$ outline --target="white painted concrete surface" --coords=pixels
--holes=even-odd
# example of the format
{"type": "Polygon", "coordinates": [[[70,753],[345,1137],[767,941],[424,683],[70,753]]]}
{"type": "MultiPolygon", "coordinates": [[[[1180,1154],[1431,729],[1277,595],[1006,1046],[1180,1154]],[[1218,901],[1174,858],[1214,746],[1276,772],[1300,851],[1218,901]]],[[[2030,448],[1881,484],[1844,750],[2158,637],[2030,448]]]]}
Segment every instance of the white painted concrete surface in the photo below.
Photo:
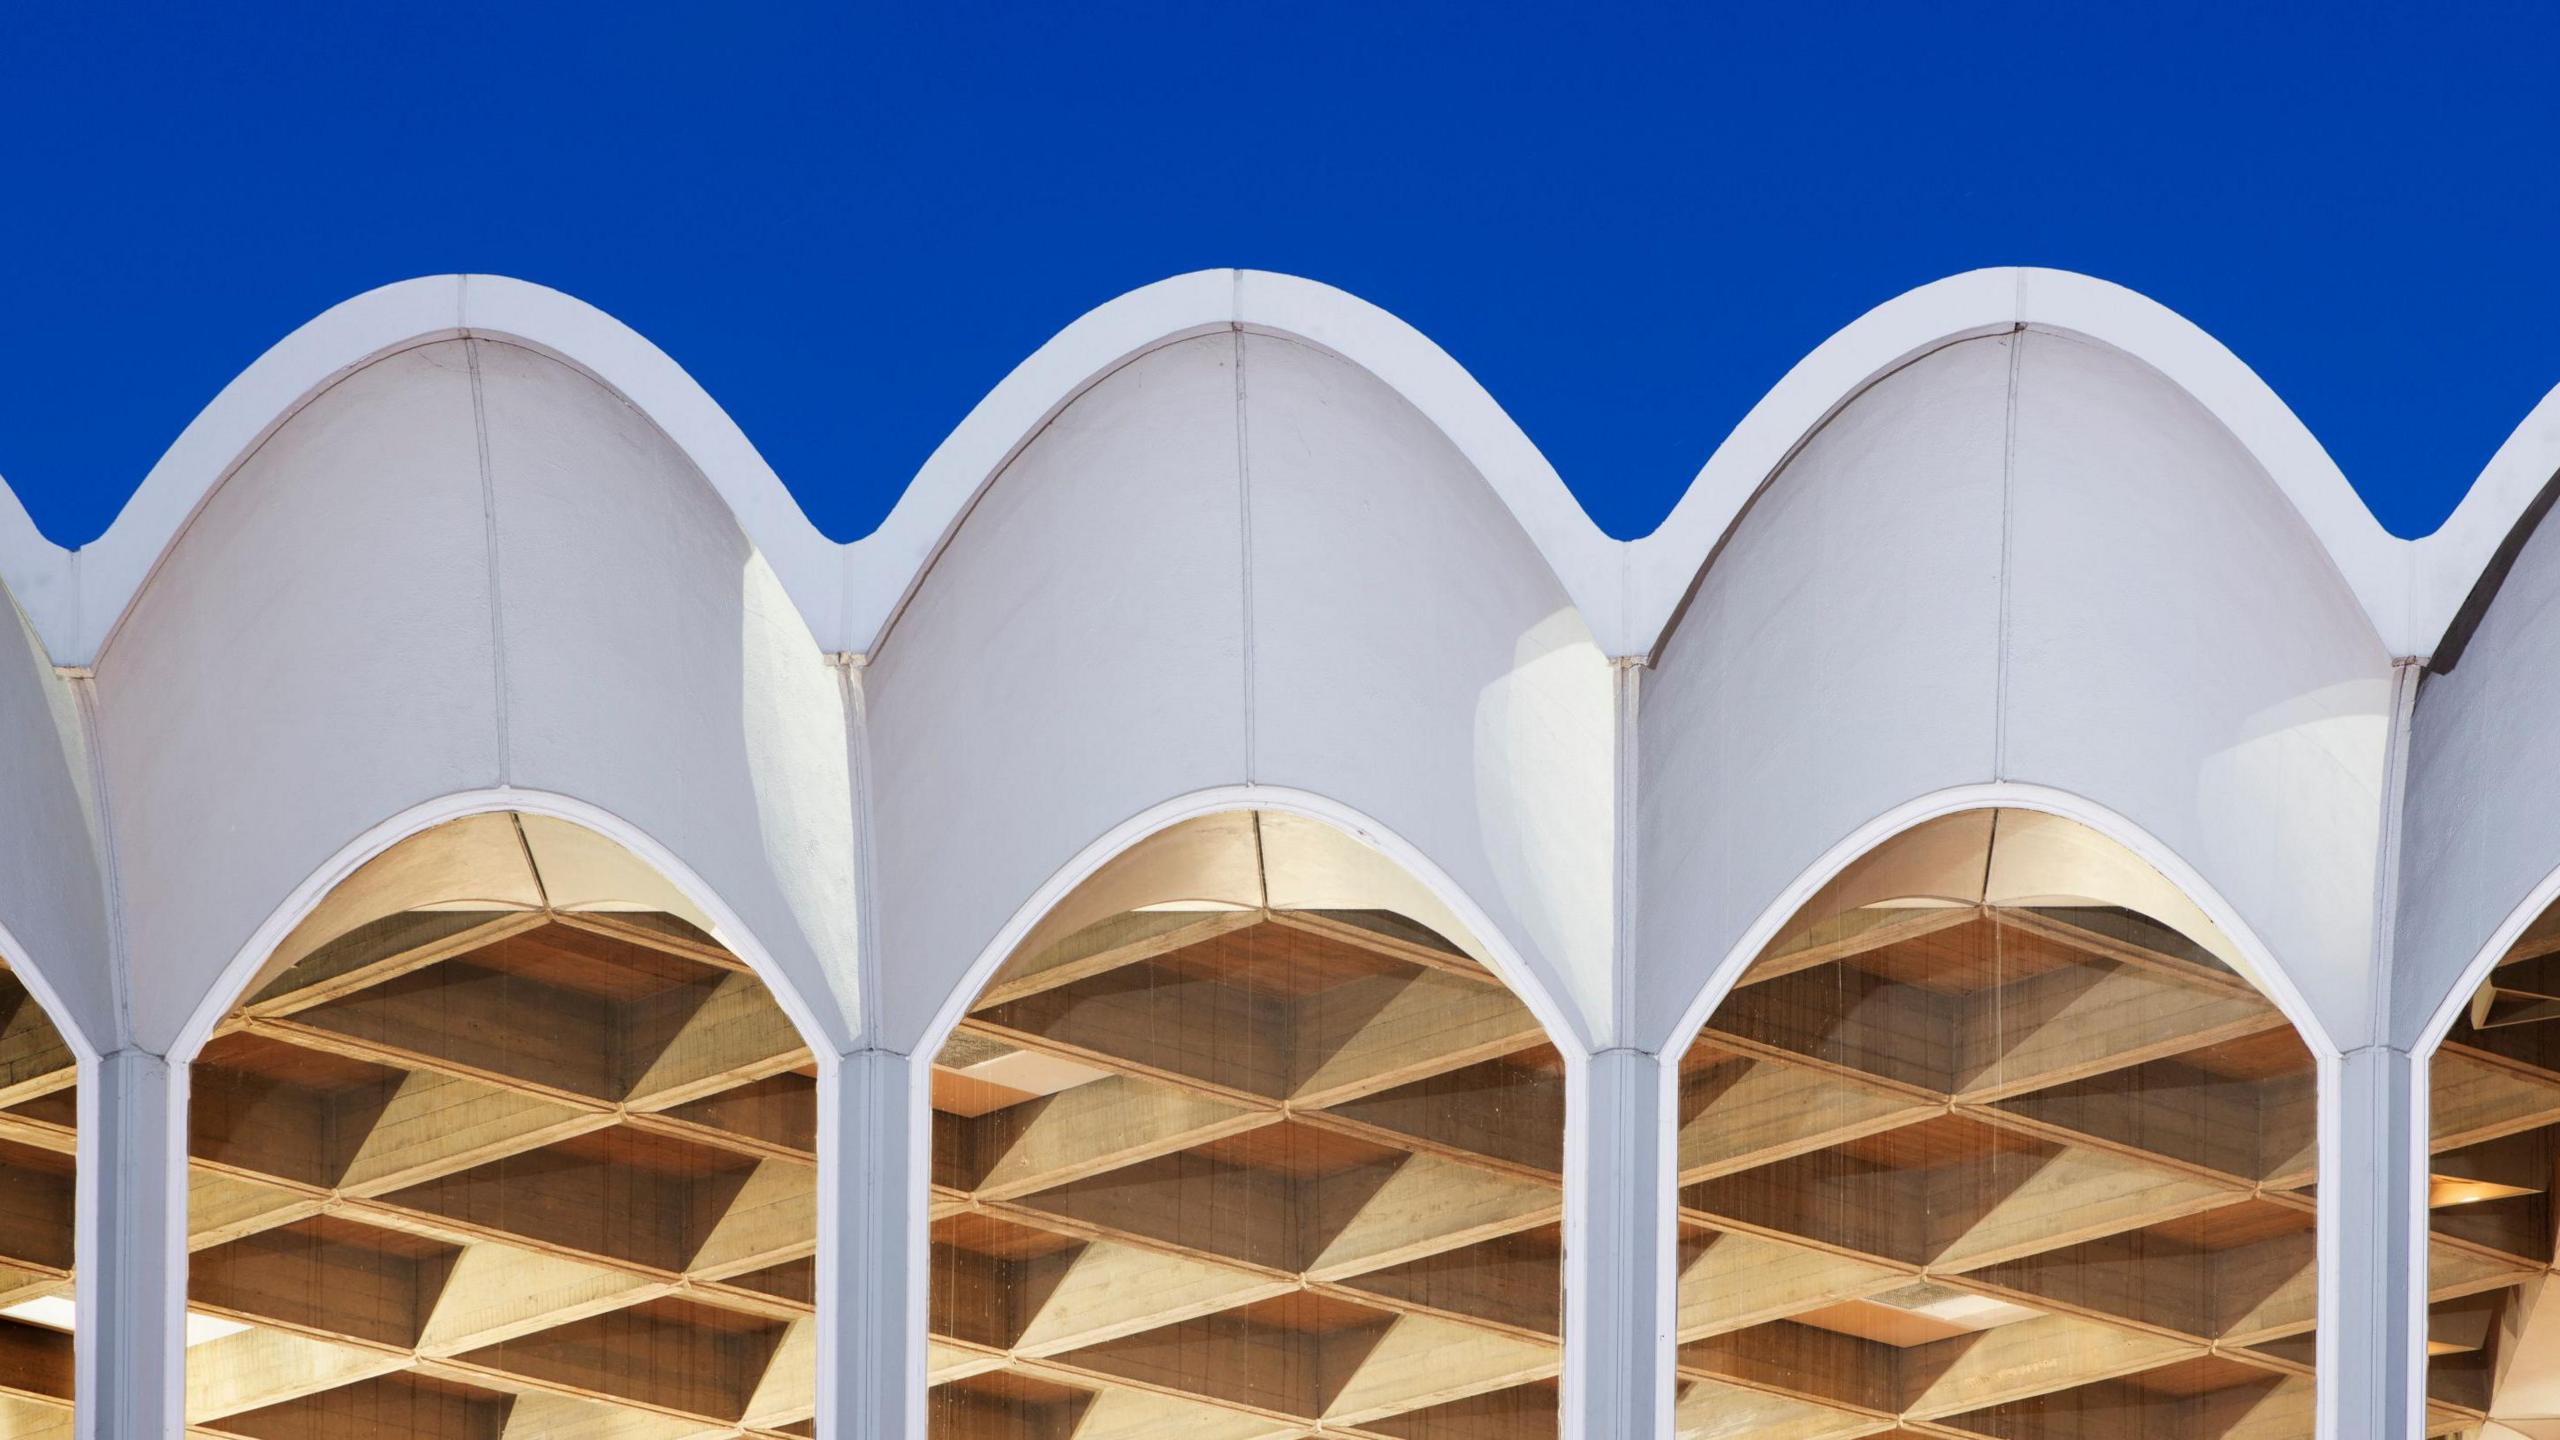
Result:
{"type": "Polygon", "coordinates": [[[920,1433],[920,1114],[913,1071],[970,989],[1069,885],[1145,835],[1192,814],[1261,807],[1361,836],[1463,922],[1550,1023],[1580,1085],[1567,1386],[1574,1434],[1653,1434],[1666,1422],[1664,1301],[1665,1211],[1627,1188],[1664,1173],[1662,1106],[1642,1093],[1768,927],[1867,845],[1945,809],[2000,803],[2070,815],[2127,844],[2233,936],[2324,1061],[2324,1173],[2374,1183],[2324,1188],[2324,1433],[2402,1434],[2416,1399],[2410,1289],[2424,1091],[2410,1076],[2488,960],[2560,887],[2560,537],[2525,535],[2454,669],[2407,687],[2560,463],[2560,400],[2529,417],[2443,532],[2413,543],[2384,535],[2310,435],[2236,357],[2162,307],[2084,276],[2002,269],[1954,277],[1884,305],[1810,353],[1733,432],[1656,535],[1628,544],[1598,534],[1529,440],[1447,354],[1384,312],[1306,280],[1218,270],[1150,285],[1083,318],[1000,382],[935,454],[878,533],[842,546],[817,533],[744,436],[672,360],[611,319],[550,290],[481,276],[414,280],[353,299],[295,332],[214,399],[97,543],[66,554],[0,502],[0,575],[23,618],[0,656],[0,938],[119,1110],[84,1130],[84,1259],[83,1373],[91,1434],[173,1434],[170,1099],[212,1014],[328,885],[404,834],[452,814],[515,807],[587,824],[658,863],[778,989],[830,1064],[828,1173],[829,1433],[920,1433]],[[2339,1227],[2399,1240],[2350,1251],[2339,1227]]]}

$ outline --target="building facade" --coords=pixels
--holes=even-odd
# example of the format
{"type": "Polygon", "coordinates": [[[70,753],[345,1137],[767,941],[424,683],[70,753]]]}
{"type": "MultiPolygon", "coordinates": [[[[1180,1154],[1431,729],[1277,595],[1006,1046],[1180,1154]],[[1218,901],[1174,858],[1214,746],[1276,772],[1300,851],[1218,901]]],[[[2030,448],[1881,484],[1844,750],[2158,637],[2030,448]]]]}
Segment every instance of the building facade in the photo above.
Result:
{"type": "Polygon", "coordinates": [[[990,391],[867,538],[826,540],[715,403],[647,341],[573,299],[491,276],[408,281],[333,308],[261,357],[187,429],[99,542],[64,553],[0,504],[0,572],[17,610],[0,696],[0,1433],[168,1437],[1175,1436],[2345,1437],[2560,1434],[2560,1310],[2544,1306],[2560,1183],[2560,808],[2560,541],[2537,528],[2560,465],[2560,399],[2529,416],[2438,535],[2390,538],[2286,407],[2225,348],[2140,296],[2061,272],[1998,269],[1912,291],[1823,342],[1746,416],[1654,536],[1605,538],[1498,405],[1426,337],[1312,282],[1222,270],[1150,285],[1079,319],[990,391]]]}

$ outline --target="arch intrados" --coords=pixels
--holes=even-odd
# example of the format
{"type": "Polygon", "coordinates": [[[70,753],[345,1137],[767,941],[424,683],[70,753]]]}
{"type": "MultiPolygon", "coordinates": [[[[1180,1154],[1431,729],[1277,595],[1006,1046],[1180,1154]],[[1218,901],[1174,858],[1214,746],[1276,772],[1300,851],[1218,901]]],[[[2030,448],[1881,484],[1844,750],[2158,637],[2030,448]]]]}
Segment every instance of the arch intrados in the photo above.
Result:
{"type": "MultiPolygon", "coordinates": [[[[919,1174],[932,1174],[932,1069],[973,1005],[1013,959],[1039,938],[1062,937],[1107,914],[1126,913],[1111,906],[1146,890],[1111,888],[1111,866],[1190,822],[1242,816],[1319,826],[1411,883],[1418,906],[1383,906],[1431,929],[1475,958],[1533,1017],[1561,1063],[1565,1101],[1559,1140],[1567,1157],[1600,1125],[1591,1113],[1590,1058],[1555,993],[1540,981],[1505,933],[1451,876],[1416,846],[1374,818],[1320,795],[1290,788],[1237,785],[1193,792],[1159,803],[1124,820],[1079,850],[1025,898],[953,985],[906,1059],[912,1162],[919,1174]],[[1078,905],[1079,893],[1100,878],[1108,893],[1094,905],[1078,905]]],[[[1589,1308],[1602,1290],[1590,1229],[1589,1196],[1569,1163],[1558,1181],[1562,1250],[1557,1273],[1564,1334],[1591,1324],[1589,1308]]],[[[904,1303],[907,1329],[921,1336],[929,1326],[925,1271],[933,1234],[926,1205],[911,1205],[905,1229],[911,1267],[904,1303]]],[[[1564,1344],[1555,1374],[1562,1417],[1575,1415],[1587,1380],[1583,1350],[1564,1344]]],[[[1155,894],[1152,902],[1239,909],[1230,891],[1208,894],[1155,894]]],[[[911,1183],[912,1196],[921,1199],[925,1187],[911,1183]]],[[[908,1385],[922,1384],[922,1374],[909,1374],[908,1385]]],[[[1289,909],[1271,902],[1255,909],[1289,909]]],[[[1279,900],[1277,879],[1268,902],[1279,900]]]]}
{"type": "Polygon", "coordinates": [[[709,932],[763,984],[809,1047],[823,1074],[838,1058],[815,1009],[735,911],[692,868],[645,831],[605,808],[550,792],[496,789],[458,793],[414,806],[374,826],[343,847],[295,887],[250,936],[195,1007],[169,1050],[170,1061],[183,1064],[199,1053],[228,1013],[244,999],[270,957],[357,872],[401,843],[443,825],[484,815],[509,812],[561,821],[592,832],[617,845],[657,873],[710,922],[709,932]]]}
{"type": "Polygon", "coordinates": [[[1833,845],[1775,896],[1710,972],[1671,1033],[1664,1054],[1685,1054],[1743,973],[1808,903],[1858,862],[1892,840],[1928,822],[1974,810],[2026,810],[2074,822],[2111,841],[2154,870],[2226,938],[2243,965],[2235,966],[2287,1019],[2325,1070],[2343,1053],[2275,955],[2230,904],[2170,847],[2112,810],[2065,791],[2017,784],[1995,784],[1938,791],[1881,813],[1833,845]]]}
{"type": "Polygon", "coordinates": [[[4,922],[0,922],[0,963],[22,982],[57,1034],[71,1050],[79,1065],[86,1067],[101,1058],[101,1050],[71,1018],[73,1012],[26,946],[20,943],[4,922]]]}
{"type": "MultiPolygon", "coordinates": [[[[948,1041],[971,1005],[1013,955],[1092,878],[1145,841],[1183,823],[1218,815],[1260,811],[1320,823],[1375,851],[1447,911],[1464,933],[1443,936],[1472,951],[1528,1007],[1573,1071],[1582,1059],[1562,1003],[1535,975],[1508,937],[1447,873],[1410,842],[1360,812],[1308,791],[1247,785],[1215,788],[1174,798],[1131,816],[1077,852],[1024,900],[961,975],[925,1027],[913,1053],[928,1060],[948,1041]]],[[[1164,895],[1159,900],[1198,900],[1206,897],[1164,895]]]]}
{"type": "Polygon", "coordinates": [[[2500,961],[2544,913],[2560,902],[2560,867],[2556,867],[2541,878],[2507,914],[2482,947],[2467,962],[2454,983],[2436,1002],[2416,1036],[2412,1054],[2422,1058],[2433,1055],[2442,1045],[2474,993],[2489,979],[2500,961]]]}
{"type": "MultiPolygon", "coordinates": [[[[1893,839],[1928,822],[1976,810],[2030,811],[2078,823],[2152,868],[2222,932],[2246,965],[2237,967],[2285,1018],[2313,1057],[2317,1101],[2316,1152],[2324,1164],[2341,1150],[2343,1120],[2339,1102],[2345,1055],[2272,952],[2215,888],[2170,847],[2119,813],[2067,791],[2010,782],[1952,788],[1917,798],[1879,814],[1826,850],[1766,906],[1706,978],[1662,1053],[1661,1131],[1655,1143],[1674,1147],[1680,1076],[1678,1057],[1686,1055],[1740,977],[1812,899],[1859,860],[1893,839]]],[[[2326,1434],[2336,1423],[2342,1374],[2338,1349],[2343,1307],[2341,1287],[2323,1282],[2317,1292],[2315,1391],[2319,1433],[2326,1434]]],[[[2317,1189],[2315,1227],[2318,1274],[2325,1278],[2339,1274],[2341,1187],[2325,1184],[2317,1189]]],[[[1659,1324],[1669,1332],[1671,1298],[1666,1292],[1659,1324]]]]}

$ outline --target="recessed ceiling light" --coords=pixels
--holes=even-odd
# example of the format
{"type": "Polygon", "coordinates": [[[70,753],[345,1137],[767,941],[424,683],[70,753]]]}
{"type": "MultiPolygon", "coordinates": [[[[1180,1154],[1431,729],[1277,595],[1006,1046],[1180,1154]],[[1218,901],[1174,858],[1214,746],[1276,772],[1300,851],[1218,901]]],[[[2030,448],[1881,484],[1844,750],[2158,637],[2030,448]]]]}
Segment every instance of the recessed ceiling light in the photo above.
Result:
{"type": "Polygon", "coordinates": [[[2429,1209],[2438,1209],[2534,1194],[2534,1190],[2528,1187],[2472,1178],[2435,1174],[2430,1176],[2429,1209]]]}
{"type": "MultiPolygon", "coordinates": [[[[75,1329],[77,1312],[75,1300],[70,1295],[46,1295],[0,1308],[0,1316],[68,1333],[75,1329]]],[[[189,1311],[186,1315],[185,1343],[189,1348],[248,1330],[249,1325],[219,1317],[189,1311]]]]}
{"type": "Polygon", "coordinates": [[[189,1311],[186,1316],[186,1345],[190,1348],[249,1330],[251,1326],[224,1318],[189,1311]]]}
{"type": "Polygon", "coordinates": [[[45,1295],[0,1308],[0,1316],[65,1332],[73,1331],[76,1313],[76,1303],[70,1295],[45,1295]]]}

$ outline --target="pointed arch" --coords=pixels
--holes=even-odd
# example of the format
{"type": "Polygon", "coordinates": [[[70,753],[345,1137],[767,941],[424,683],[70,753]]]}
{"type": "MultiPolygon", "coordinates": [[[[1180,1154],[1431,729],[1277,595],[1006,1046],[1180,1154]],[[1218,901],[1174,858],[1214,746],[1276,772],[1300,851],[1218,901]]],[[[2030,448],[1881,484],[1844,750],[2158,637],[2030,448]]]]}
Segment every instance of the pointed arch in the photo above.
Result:
{"type": "Polygon", "coordinates": [[[1973,1413],[1996,1434],[2037,1407],[2099,1408],[2138,1435],[2148,1376],[2177,1374],[2255,1423],[2308,1427],[2335,1410],[2339,1187],[2313,1187],[2322,1157],[2339,1154],[2341,1052],[2278,959],[2192,866],[2121,816],[2066,792],[1993,784],[1925,795],[1872,818],[1795,878],[1712,969],[1672,1036],[1660,1138],[1680,1184],[1678,1284],[1666,1289],[1661,1327],[1677,1337],[1681,1404],[1778,1423],[1845,1407],[1926,1419],[1973,1413]],[[2258,1291],[2217,1255],[2228,1244],[2277,1283],[2258,1291]]]}
{"type": "Polygon", "coordinates": [[[2560,869],[2553,870],[2512,907],[2426,1015],[2413,1048],[2422,1076],[2407,1163],[2413,1205],[2411,1254],[2423,1257],[2405,1300],[2419,1317],[2410,1332],[2424,1340],[2422,1393],[2430,1423],[2503,1423],[2521,1433],[2560,1416],[2548,1380],[2560,1358],[2560,1315],[2546,1277],[2556,1258],[2552,1243],[2553,1174],[2560,1169],[2560,1057],[2550,1031],[2560,943],[2560,869]]]}
{"type": "Polygon", "coordinates": [[[824,1308],[844,1158],[823,1142],[822,1101],[838,1062],[817,1009],[713,890],[666,847],[609,811],[563,795],[496,790],[452,795],[395,816],[346,846],[281,903],[190,1016],[176,1060],[192,1073],[181,1190],[187,1251],[184,1399],[189,1425],[309,1425],[388,1437],[443,1435],[449,1425],[691,1424],[770,1431],[809,1424],[834,1388],[819,1360],[839,1319],[824,1308]]]}
{"type": "Polygon", "coordinates": [[[927,1329],[937,1416],[1007,1431],[1063,1406],[1102,1436],[1176,1422],[1208,1435],[1279,1433],[1320,1423],[1466,1425],[1554,1413],[1575,1382],[1557,1336],[1575,1324],[1564,1279],[1582,1224],[1563,1166],[1582,1064],[1561,1010],[1462,892],[1410,845],[1348,808],[1302,792],[1238,786],[1176,798],[1115,826],[1037,889],[953,990],[913,1059],[933,1110],[933,1194],[914,1225],[932,1298],[916,1295],[912,1322],[927,1329]]]}
{"type": "Polygon", "coordinates": [[[37,1435],[71,1435],[81,1366],[77,1351],[95,1345],[96,1327],[78,1322],[97,1313],[96,1297],[81,1285],[83,1260],[98,1242],[93,1187],[79,1183],[77,1174],[94,1161],[81,1152],[95,1125],[85,1125],[79,1082],[99,1058],[18,940],[0,925],[0,1110],[0,1255],[0,1393],[0,1430],[37,1435]]]}

